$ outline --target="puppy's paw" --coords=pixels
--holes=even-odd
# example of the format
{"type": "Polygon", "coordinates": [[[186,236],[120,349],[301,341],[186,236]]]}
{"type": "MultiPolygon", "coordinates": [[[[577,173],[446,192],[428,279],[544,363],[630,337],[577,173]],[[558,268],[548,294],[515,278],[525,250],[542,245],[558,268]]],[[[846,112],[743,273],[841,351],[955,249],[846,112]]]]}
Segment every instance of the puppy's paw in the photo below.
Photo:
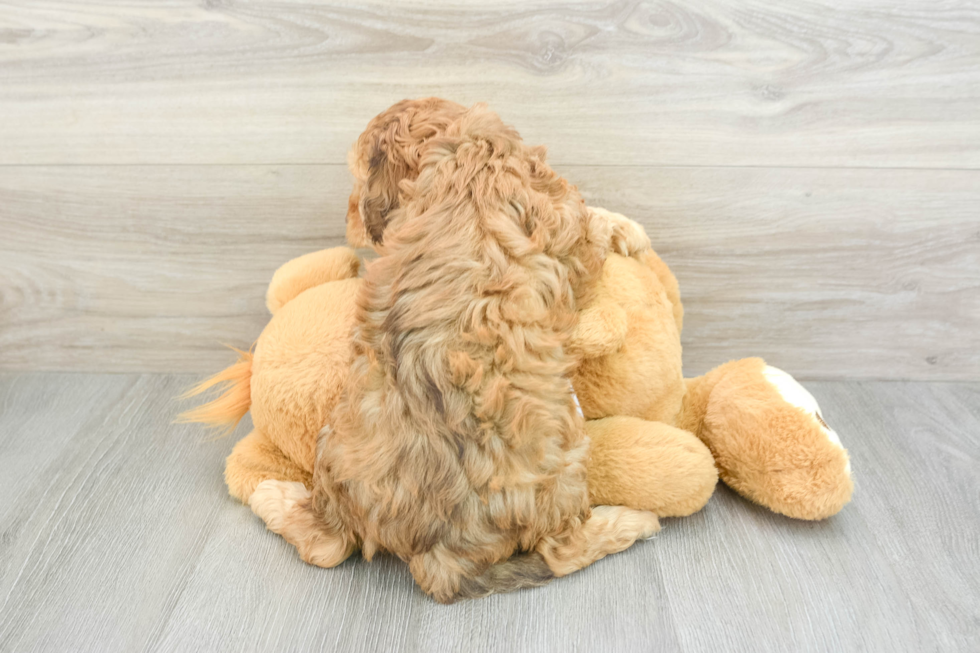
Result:
{"type": "Polygon", "coordinates": [[[311,494],[302,483],[274,480],[270,479],[260,483],[249,498],[249,505],[253,512],[263,520],[270,531],[282,534],[286,517],[296,509],[297,504],[310,498],[311,494]]]}

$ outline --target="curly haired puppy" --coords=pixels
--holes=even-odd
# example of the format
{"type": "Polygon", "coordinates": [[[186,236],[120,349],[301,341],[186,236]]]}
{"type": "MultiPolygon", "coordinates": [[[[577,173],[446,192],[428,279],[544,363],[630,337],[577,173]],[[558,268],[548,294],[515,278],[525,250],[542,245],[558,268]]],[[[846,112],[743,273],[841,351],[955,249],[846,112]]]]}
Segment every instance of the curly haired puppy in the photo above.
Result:
{"type": "Polygon", "coordinates": [[[374,119],[356,144],[350,165],[358,180],[352,196],[348,228],[368,234],[381,255],[367,270],[359,300],[359,327],[353,338],[351,371],[345,393],[320,439],[312,494],[299,484],[265,480],[251,497],[252,509],[297,548],[305,561],[325,567],[336,566],[359,547],[368,560],[381,549],[406,560],[418,585],[438,601],[447,602],[538,585],[572,572],[659,530],[655,514],[618,507],[589,507],[585,465],[590,447],[566,377],[573,362],[565,348],[583,292],[598,274],[608,248],[641,249],[648,242],[640,229],[587,209],[577,191],[545,163],[543,148],[532,148],[485,106],[464,107],[437,99],[401,102],[374,119]]]}

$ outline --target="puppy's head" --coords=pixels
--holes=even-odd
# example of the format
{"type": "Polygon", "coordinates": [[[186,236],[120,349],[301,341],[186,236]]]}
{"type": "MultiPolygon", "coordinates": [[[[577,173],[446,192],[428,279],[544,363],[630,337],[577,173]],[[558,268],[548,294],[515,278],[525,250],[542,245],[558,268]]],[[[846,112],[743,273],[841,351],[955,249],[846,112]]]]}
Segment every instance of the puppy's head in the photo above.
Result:
{"type": "Polygon", "coordinates": [[[348,157],[349,167],[356,180],[349,199],[347,218],[347,240],[354,247],[374,246],[381,243],[390,212],[398,207],[399,183],[404,180],[414,180],[418,175],[423,148],[427,141],[442,134],[466,112],[466,107],[437,97],[414,100],[403,100],[372,119],[367,128],[359,137],[348,157]]]}

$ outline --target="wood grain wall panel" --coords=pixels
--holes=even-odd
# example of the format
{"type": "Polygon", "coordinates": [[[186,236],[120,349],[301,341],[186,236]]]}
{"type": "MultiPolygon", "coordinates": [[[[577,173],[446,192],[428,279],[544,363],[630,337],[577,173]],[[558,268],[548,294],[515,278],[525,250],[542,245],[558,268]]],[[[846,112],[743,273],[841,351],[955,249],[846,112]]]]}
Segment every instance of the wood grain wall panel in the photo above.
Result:
{"type": "MultiPolygon", "coordinates": [[[[559,166],[560,171],[579,185],[588,202],[625,213],[644,224],[660,253],[678,275],[687,312],[684,338],[687,372],[697,374],[733,357],[756,355],[805,378],[971,379],[980,368],[980,224],[980,171],[559,166]]],[[[29,166],[0,168],[0,368],[11,369],[208,372],[230,362],[219,342],[247,347],[267,321],[263,293],[274,269],[293,256],[343,243],[343,219],[350,179],[344,166],[29,166]]]]}
{"type": "Polygon", "coordinates": [[[786,0],[703,0],[692,2],[429,2],[406,5],[304,1],[195,2],[25,0],[0,4],[0,164],[127,163],[343,163],[345,151],[370,116],[403,97],[442,95],[466,103],[487,101],[531,141],[549,144],[555,161],[567,164],[849,166],[972,168],[980,167],[980,8],[973,2],[786,0]]]}

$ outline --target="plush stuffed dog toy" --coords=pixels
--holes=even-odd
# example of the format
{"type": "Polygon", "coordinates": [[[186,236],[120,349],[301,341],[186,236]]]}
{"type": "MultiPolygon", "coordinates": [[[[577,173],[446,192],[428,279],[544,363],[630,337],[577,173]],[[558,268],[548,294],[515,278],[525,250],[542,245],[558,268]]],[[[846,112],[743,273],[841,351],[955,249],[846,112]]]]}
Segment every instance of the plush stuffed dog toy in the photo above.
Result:
{"type": "MultiPolygon", "coordinates": [[[[719,478],[742,495],[779,513],[802,519],[821,519],[835,514],[850,498],[853,487],[848,457],[835,432],[826,424],[814,399],[791,376],[754,358],[729,362],[700,377],[685,380],[682,375],[680,336],[683,314],[676,278],[652,250],[631,258],[609,255],[591,302],[582,308],[579,324],[569,346],[581,360],[571,379],[586,418],[592,449],[588,470],[592,503],[649,510],[661,516],[684,516],[699,510],[709,499],[719,478]]],[[[240,361],[194,388],[190,396],[220,385],[224,391],[212,401],[182,415],[184,420],[231,428],[251,409],[254,430],[237,444],[226,462],[225,478],[231,494],[246,503],[263,480],[295,481],[309,485],[314,465],[317,436],[337,403],[348,369],[349,340],[355,317],[359,262],[354,250],[342,247],[308,254],[288,262],[276,272],[267,292],[267,306],[273,316],[250,352],[241,352],[240,361]]]]}

